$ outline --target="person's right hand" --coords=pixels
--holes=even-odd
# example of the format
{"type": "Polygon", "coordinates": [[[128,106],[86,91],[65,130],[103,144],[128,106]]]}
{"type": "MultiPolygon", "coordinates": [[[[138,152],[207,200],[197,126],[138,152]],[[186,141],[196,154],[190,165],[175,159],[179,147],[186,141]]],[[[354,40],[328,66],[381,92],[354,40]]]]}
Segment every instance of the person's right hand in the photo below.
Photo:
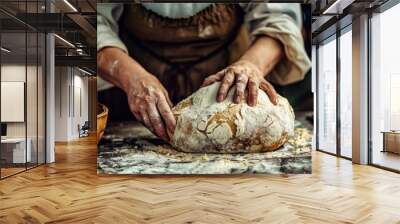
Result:
{"type": "Polygon", "coordinates": [[[121,49],[114,47],[105,47],[97,53],[97,63],[99,75],[103,78],[124,90],[127,95],[130,109],[136,118],[140,121],[154,133],[161,138],[168,141],[168,133],[173,133],[176,123],[175,118],[172,113],[171,108],[172,104],[169,99],[168,93],[156,77],[145,70],[140,64],[121,49]]]}
{"type": "Polygon", "coordinates": [[[144,124],[148,128],[159,137],[166,141],[169,141],[168,132],[173,133],[175,128],[176,122],[171,110],[172,104],[169,98],[168,93],[156,77],[150,74],[142,74],[137,76],[129,83],[128,87],[125,91],[128,97],[128,102],[130,109],[136,118],[144,124]]]}

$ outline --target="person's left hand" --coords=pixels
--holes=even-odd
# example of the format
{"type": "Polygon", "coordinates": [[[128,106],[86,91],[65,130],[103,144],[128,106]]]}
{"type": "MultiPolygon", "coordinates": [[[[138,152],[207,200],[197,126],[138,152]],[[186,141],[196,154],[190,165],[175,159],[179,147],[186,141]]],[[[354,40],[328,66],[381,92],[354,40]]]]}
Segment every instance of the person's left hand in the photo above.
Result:
{"type": "Polygon", "coordinates": [[[231,65],[219,72],[215,74],[211,75],[204,80],[202,87],[209,85],[217,81],[222,81],[217,95],[217,101],[219,102],[224,101],[230,89],[234,87],[236,88],[233,100],[236,103],[240,103],[245,96],[245,91],[247,87],[248,93],[247,102],[250,106],[254,106],[257,104],[258,94],[258,90],[259,88],[266,92],[270,99],[275,106],[277,103],[277,94],[274,88],[269,82],[265,80],[261,71],[254,64],[249,61],[244,60],[240,60],[235,63],[231,65]]]}

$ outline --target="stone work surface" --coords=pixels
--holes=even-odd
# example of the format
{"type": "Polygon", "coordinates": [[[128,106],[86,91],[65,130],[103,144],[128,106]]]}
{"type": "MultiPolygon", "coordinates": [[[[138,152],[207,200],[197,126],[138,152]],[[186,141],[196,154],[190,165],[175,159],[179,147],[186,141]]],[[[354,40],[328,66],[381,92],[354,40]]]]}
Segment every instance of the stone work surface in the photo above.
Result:
{"type": "Polygon", "coordinates": [[[290,174],[311,173],[311,140],[312,132],[301,123],[297,121],[295,123],[295,134],[281,149],[272,152],[256,153],[222,154],[200,153],[188,153],[176,151],[168,144],[158,139],[153,135],[143,126],[134,122],[110,124],[98,148],[98,173],[105,174],[231,174],[252,173],[275,174],[290,174]]]}

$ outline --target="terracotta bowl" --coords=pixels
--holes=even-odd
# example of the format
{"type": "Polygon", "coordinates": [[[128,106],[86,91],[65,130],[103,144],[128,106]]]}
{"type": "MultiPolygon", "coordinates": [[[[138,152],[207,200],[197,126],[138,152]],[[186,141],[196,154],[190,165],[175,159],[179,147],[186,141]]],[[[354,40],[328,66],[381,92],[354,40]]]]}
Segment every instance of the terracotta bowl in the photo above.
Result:
{"type": "Polygon", "coordinates": [[[106,127],[108,115],[108,108],[102,104],[98,104],[97,107],[97,142],[98,144],[103,135],[106,127]]]}

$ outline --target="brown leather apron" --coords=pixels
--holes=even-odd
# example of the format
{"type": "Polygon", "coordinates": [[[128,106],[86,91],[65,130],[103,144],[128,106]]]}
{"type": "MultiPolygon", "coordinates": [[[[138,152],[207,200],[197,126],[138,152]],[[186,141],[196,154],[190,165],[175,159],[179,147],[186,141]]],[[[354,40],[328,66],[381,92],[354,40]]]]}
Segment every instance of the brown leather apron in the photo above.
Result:
{"type": "MultiPolygon", "coordinates": [[[[130,55],[149,72],[157,77],[168,91],[171,99],[174,104],[185,98],[198,89],[206,77],[223,69],[238,59],[249,46],[249,37],[247,29],[243,24],[244,13],[238,4],[213,4],[204,10],[187,19],[173,19],[162,17],[146,9],[139,4],[124,5],[124,12],[119,22],[120,32],[120,37],[127,47],[130,55]]],[[[118,89],[114,88],[99,94],[99,101],[103,103],[110,108],[110,120],[122,121],[132,119],[126,100],[126,96],[118,89]]]]}
{"type": "Polygon", "coordinates": [[[163,17],[143,8],[139,3],[126,6],[120,24],[121,29],[120,37],[127,46],[131,56],[148,71],[157,77],[169,92],[172,102],[176,103],[185,98],[198,89],[206,77],[217,72],[239,58],[248,47],[248,37],[247,30],[243,25],[243,11],[237,4],[214,4],[193,16],[187,19],[171,19],[163,17]]]}

